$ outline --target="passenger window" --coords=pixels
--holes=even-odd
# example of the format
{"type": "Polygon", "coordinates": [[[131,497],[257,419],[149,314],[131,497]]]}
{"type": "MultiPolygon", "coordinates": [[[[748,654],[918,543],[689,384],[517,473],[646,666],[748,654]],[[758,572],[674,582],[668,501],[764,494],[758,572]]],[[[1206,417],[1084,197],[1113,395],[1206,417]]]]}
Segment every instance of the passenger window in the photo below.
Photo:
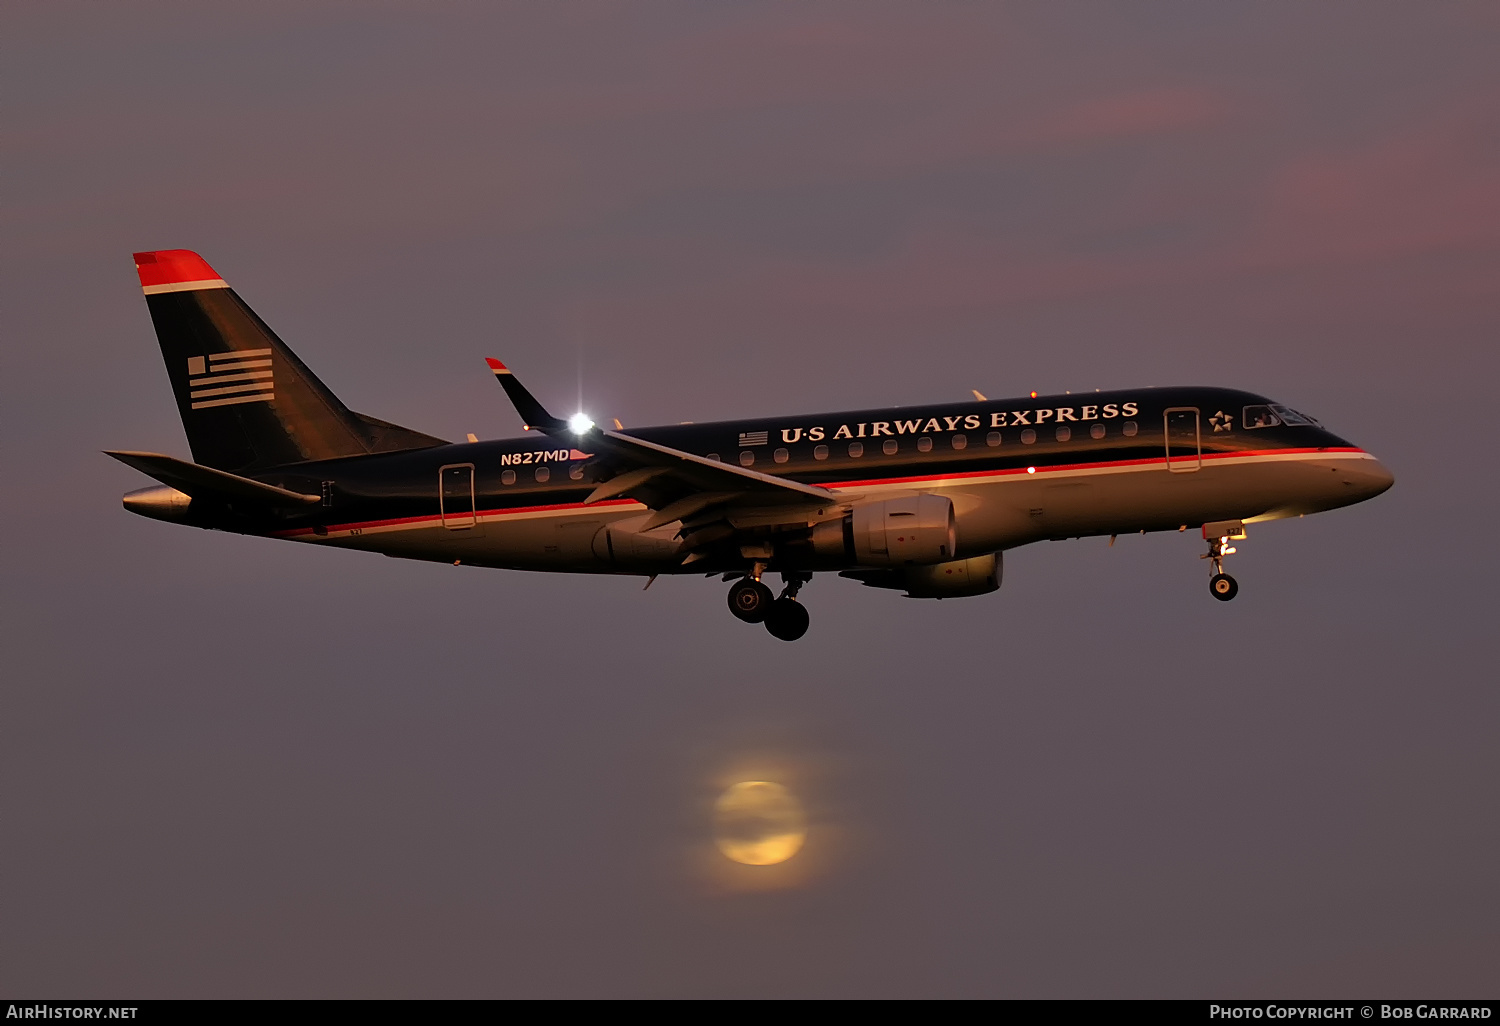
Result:
{"type": "Polygon", "coordinates": [[[824,460],[828,458],[829,454],[829,449],[827,445],[820,444],[816,446],[813,453],[816,460],[824,460]]]}
{"type": "Polygon", "coordinates": [[[895,454],[898,449],[898,444],[895,439],[891,438],[885,440],[882,444],[882,450],[885,454],[890,455],[895,454]]]}
{"type": "Polygon", "coordinates": [[[1134,437],[1138,431],[1138,425],[1133,421],[1127,421],[1122,426],[1122,433],[1128,437],[1134,437]]]}
{"type": "Polygon", "coordinates": [[[705,455],[707,459],[717,462],[722,462],[720,454],[716,453],[709,453],[705,455]]]}
{"type": "Polygon", "coordinates": [[[1105,433],[1105,426],[1101,423],[1095,423],[1090,428],[1090,436],[1094,439],[1100,439],[1104,437],[1105,433]]]}
{"type": "Polygon", "coordinates": [[[920,452],[930,452],[933,445],[932,438],[925,436],[918,438],[917,447],[920,452]]]}
{"type": "Polygon", "coordinates": [[[516,479],[516,472],[512,469],[507,469],[502,472],[501,477],[502,483],[506,485],[514,484],[516,479]]]}
{"type": "Polygon", "coordinates": [[[789,458],[789,451],[785,448],[777,448],[773,454],[775,462],[779,464],[788,462],[789,458]]]}
{"type": "Polygon", "coordinates": [[[1021,441],[1025,444],[1031,444],[1035,442],[1036,438],[1036,433],[1034,429],[1027,427],[1021,433],[1021,441]]]}
{"type": "Polygon", "coordinates": [[[536,467],[535,472],[535,480],[539,482],[547,482],[550,478],[550,468],[544,465],[536,467]]]}
{"type": "Polygon", "coordinates": [[[1069,441],[1071,437],[1071,428],[1066,425],[1059,425],[1056,429],[1056,439],[1061,442],[1069,441]]]}
{"type": "Polygon", "coordinates": [[[864,447],[862,442],[854,441],[849,444],[848,453],[850,457],[861,457],[864,453],[864,447]]]}
{"type": "Polygon", "coordinates": [[[1002,439],[1001,432],[997,431],[990,431],[987,436],[986,441],[987,445],[993,447],[1001,445],[1002,439]]]}
{"type": "Polygon", "coordinates": [[[755,461],[755,455],[753,451],[745,450],[740,453],[739,461],[742,466],[748,467],[753,465],[755,461]]]}
{"type": "Polygon", "coordinates": [[[966,448],[967,442],[966,436],[962,434],[955,434],[951,439],[952,448],[956,450],[961,450],[966,448]]]}
{"type": "Polygon", "coordinates": [[[573,480],[582,480],[584,469],[582,464],[574,464],[569,471],[569,477],[573,480]]]}

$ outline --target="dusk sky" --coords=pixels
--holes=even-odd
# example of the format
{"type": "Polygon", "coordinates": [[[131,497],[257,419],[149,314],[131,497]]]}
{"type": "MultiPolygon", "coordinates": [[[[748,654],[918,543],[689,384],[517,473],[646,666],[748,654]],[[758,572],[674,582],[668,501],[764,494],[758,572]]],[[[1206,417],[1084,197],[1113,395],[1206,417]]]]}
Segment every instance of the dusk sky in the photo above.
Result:
{"type": "Polygon", "coordinates": [[[0,620],[0,997],[509,997],[514,996],[1495,997],[1500,987],[1500,715],[1495,594],[1500,306],[1500,6],[1482,3],[410,3],[7,3],[0,7],[4,605],[0,620]],[[177,527],[130,515],[119,496],[151,482],[100,449],[189,454],[130,253],[196,249],[352,409],[450,439],[522,432],[482,358],[502,358],[546,404],[636,426],[1102,388],[1198,384],[1248,388],[1312,414],[1392,469],[1394,489],[1358,507],[1252,527],[1228,566],[1242,586],[1233,604],[1211,600],[1196,533],[1048,542],[1008,552],[998,594],[932,603],[822,575],[802,592],[813,629],[794,645],[731,618],[718,580],[553,576],[420,563],[177,527]],[[779,867],[732,866],[713,849],[713,800],[735,780],[779,781],[807,807],[807,845],[779,867]]]}

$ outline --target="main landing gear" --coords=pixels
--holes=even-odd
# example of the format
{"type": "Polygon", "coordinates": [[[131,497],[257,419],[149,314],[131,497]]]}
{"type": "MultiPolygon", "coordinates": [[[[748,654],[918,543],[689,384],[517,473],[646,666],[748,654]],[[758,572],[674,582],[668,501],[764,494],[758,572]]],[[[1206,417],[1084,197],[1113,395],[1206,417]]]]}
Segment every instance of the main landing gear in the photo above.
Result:
{"type": "Polygon", "coordinates": [[[740,619],[749,623],[763,622],[769,609],[774,603],[773,592],[756,577],[746,577],[740,579],[729,591],[728,602],[731,612],[740,619]]]}
{"type": "Polygon", "coordinates": [[[749,623],[763,623],[772,636],[785,641],[793,641],[802,637],[808,630],[810,618],[806,608],[796,601],[796,595],[802,585],[811,579],[809,575],[785,572],[781,575],[785,585],[779,598],[774,596],[770,588],[760,580],[765,567],[758,563],[750,575],[739,579],[728,592],[728,604],[731,612],[738,618],[749,623]]]}
{"type": "Polygon", "coordinates": [[[1210,593],[1219,601],[1230,601],[1237,595],[1239,588],[1237,581],[1231,576],[1223,572],[1222,561],[1224,557],[1233,554],[1238,550],[1228,542],[1242,539],[1246,536],[1243,523],[1239,521],[1226,521],[1203,525],[1203,535],[1209,542],[1209,552],[1199,558],[1211,560],[1213,572],[1209,582],[1210,593]]]}

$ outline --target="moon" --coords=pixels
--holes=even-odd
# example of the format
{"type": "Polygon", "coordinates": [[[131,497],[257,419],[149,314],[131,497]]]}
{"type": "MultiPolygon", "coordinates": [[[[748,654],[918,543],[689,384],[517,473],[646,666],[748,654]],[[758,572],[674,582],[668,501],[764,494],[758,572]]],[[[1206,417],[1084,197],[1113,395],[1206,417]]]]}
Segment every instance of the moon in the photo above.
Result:
{"type": "Polygon", "coordinates": [[[732,861],[746,865],[765,866],[787,861],[800,850],[806,840],[806,818],[800,802],[783,785],[767,781],[743,781],[730,786],[715,802],[715,841],[721,852],[732,861]]]}

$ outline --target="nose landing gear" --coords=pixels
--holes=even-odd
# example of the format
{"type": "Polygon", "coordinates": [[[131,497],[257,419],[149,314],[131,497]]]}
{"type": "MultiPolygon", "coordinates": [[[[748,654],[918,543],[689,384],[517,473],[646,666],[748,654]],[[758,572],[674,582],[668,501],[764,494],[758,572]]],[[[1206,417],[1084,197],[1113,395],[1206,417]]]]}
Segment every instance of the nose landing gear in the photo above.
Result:
{"type": "Polygon", "coordinates": [[[771,589],[759,580],[765,566],[758,563],[749,575],[740,579],[731,587],[728,597],[729,610],[738,618],[748,623],[763,623],[772,636],[785,641],[793,641],[802,637],[808,630],[810,618],[806,608],[796,601],[796,596],[802,585],[811,580],[811,575],[785,572],[781,575],[785,585],[779,598],[774,598],[771,589]]]}
{"type": "Polygon", "coordinates": [[[1233,577],[1223,572],[1222,561],[1225,556],[1233,554],[1238,550],[1228,542],[1244,539],[1246,535],[1243,523],[1239,521],[1223,521],[1203,524],[1203,536],[1209,543],[1209,552],[1199,558],[1211,560],[1213,572],[1209,582],[1210,591],[1213,597],[1221,601],[1230,601],[1238,594],[1239,586],[1233,577]]]}

